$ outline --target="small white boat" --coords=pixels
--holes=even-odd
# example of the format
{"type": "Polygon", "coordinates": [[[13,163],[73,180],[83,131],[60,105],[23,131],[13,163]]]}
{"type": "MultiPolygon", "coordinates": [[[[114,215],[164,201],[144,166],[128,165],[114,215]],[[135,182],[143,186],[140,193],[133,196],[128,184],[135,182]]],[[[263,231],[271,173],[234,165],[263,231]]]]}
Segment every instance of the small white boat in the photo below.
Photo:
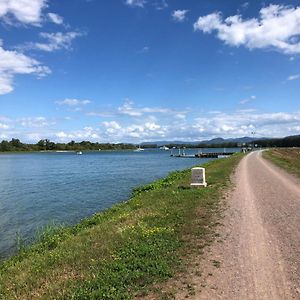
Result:
{"type": "Polygon", "coordinates": [[[139,146],[138,148],[133,151],[135,152],[140,152],[145,150],[139,146]]]}
{"type": "Polygon", "coordinates": [[[82,155],[83,154],[82,151],[78,151],[76,154],[78,155],[82,155]]]}
{"type": "Polygon", "coordinates": [[[168,147],[164,146],[163,146],[158,149],[168,151],[170,149],[168,147]]]}

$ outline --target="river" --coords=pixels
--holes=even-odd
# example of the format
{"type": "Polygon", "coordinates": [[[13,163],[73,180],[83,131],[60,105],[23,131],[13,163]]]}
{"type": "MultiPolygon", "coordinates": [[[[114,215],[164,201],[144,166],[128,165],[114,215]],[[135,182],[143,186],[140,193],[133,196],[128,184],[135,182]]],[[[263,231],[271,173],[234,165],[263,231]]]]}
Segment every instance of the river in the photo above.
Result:
{"type": "MultiPolygon", "coordinates": [[[[156,179],[166,176],[170,171],[183,169],[204,163],[209,159],[185,158],[178,158],[170,157],[170,152],[161,150],[146,150],[141,152],[125,151],[112,151],[84,152],[82,156],[75,153],[40,153],[0,154],[0,260],[7,258],[16,251],[16,237],[21,236],[27,243],[33,241],[37,230],[50,223],[67,224],[73,224],[88,216],[129,198],[134,187],[148,183],[156,179]]],[[[197,150],[186,150],[187,154],[196,153],[197,150]]],[[[223,151],[223,149],[215,149],[210,151],[223,151]]]]}

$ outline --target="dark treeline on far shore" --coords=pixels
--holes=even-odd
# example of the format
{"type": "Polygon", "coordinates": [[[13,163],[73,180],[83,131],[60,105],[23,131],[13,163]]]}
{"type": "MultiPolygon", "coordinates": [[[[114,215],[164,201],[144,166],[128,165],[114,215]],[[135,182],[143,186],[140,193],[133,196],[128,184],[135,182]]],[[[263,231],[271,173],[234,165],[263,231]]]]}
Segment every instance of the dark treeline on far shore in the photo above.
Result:
{"type": "Polygon", "coordinates": [[[165,145],[169,148],[177,147],[184,148],[182,147],[189,148],[234,148],[238,147],[238,143],[232,142],[226,142],[224,143],[208,144],[204,143],[194,144],[183,144],[179,145],[173,144],[165,145]]]}
{"type": "MultiPolygon", "coordinates": [[[[255,147],[300,147],[300,134],[295,136],[290,136],[282,138],[258,139],[253,140],[246,143],[236,142],[232,142],[210,143],[193,143],[189,144],[189,143],[184,144],[184,143],[179,144],[173,143],[167,143],[165,146],[171,149],[172,147],[179,148],[232,148],[258,145],[255,147]]],[[[158,145],[154,144],[148,144],[141,144],[141,148],[158,148],[158,145]]]]}
{"type": "Polygon", "coordinates": [[[260,140],[256,140],[255,143],[262,147],[300,147],[300,135],[297,135],[293,136],[288,136],[284,138],[265,139],[260,140]]]}
{"type": "MultiPolygon", "coordinates": [[[[54,143],[47,139],[41,140],[35,144],[22,143],[19,139],[13,139],[9,141],[3,140],[0,144],[0,152],[36,151],[85,151],[112,150],[125,150],[136,149],[136,145],[128,143],[120,143],[116,144],[110,143],[95,143],[88,141],[77,142],[71,141],[68,143],[54,143]]],[[[257,139],[253,142],[248,143],[245,145],[250,146],[254,144],[258,147],[300,147],[300,135],[295,136],[290,136],[283,138],[265,139],[259,140],[257,139]]],[[[232,148],[245,146],[240,143],[234,142],[226,142],[222,143],[204,143],[182,144],[165,144],[170,149],[174,147],[179,148],[232,148]]],[[[143,148],[159,148],[158,144],[152,144],[148,143],[139,145],[143,148]]]]}
{"type": "Polygon", "coordinates": [[[116,150],[135,149],[136,147],[132,144],[128,144],[122,143],[118,144],[104,143],[95,143],[87,141],[78,142],[72,141],[68,143],[54,143],[47,139],[41,140],[35,144],[29,144],[23,143],[18,139],[12,139],[11,141],[7,141],[3,140],[0,144],[0,152],[35,151],[75,151],[84,150],[88,151],[109,150],[116,150]]]}

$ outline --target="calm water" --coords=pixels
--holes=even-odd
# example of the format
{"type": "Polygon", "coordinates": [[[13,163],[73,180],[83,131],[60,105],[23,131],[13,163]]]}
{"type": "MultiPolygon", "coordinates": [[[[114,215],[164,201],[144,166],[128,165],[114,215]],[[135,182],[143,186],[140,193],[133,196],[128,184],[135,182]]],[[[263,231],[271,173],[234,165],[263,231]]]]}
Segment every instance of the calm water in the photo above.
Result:
{"type": "MultiPolygon", "coordinates": [[[[126,151],[122,152],[93,152],[80,155],[73,153],[45,153],[23,154],[0,154],[0,259],[6,258],[14,252],[16,247],[16,237],[17,233],[27,241],[31,241],[37,229],[51,222],[72,224],[96,212],[107,208],[120,201],[128,199],[133,188],[139,185],[144,184],[165,176],[171,171],[185,168],[204,163],[208,159],[191,159],[171,158],[169,151],[155,150],[147,150],[143,152],[126,151]]],[[[190,150],[186,153],[195,153],[196,150],[190,150]]]]}

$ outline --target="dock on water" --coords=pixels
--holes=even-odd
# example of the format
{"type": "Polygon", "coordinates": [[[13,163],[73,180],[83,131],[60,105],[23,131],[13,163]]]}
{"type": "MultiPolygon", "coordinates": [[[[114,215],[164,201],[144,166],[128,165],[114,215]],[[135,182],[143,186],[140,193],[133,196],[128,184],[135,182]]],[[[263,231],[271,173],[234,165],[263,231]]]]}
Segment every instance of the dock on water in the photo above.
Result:
{"type": "Polygon", "coordinates": [[[234,152],[225,152],[227,153],[221,152],[216,152],[212,153],[201,153],[190,155],[184,154],[172,155],[171,153],[171,157],[184,158],[217,158],[226,157],[230,156],[234,154],[234,152]]]}
{"type": "Polygon", "coordinates": [[[184,158],[218,158],[227,157],[232,155],[236,152],[228,152],[224,150],[223,152],[199,152],[195,154],[186,154],[184,148],[182,152],[181,153],[181,149],[177,149],[179,150],[178,154],[173,154],[175,153],[171,152],[171,157],[184,158]]]}
{"type": "Polygon", "coordinates": [[[200,158],[217,158],[229,156],[233,155],[236,152],[212,152],[210,153],[201,153],[195,154],[195,157],[200,158]]]}

